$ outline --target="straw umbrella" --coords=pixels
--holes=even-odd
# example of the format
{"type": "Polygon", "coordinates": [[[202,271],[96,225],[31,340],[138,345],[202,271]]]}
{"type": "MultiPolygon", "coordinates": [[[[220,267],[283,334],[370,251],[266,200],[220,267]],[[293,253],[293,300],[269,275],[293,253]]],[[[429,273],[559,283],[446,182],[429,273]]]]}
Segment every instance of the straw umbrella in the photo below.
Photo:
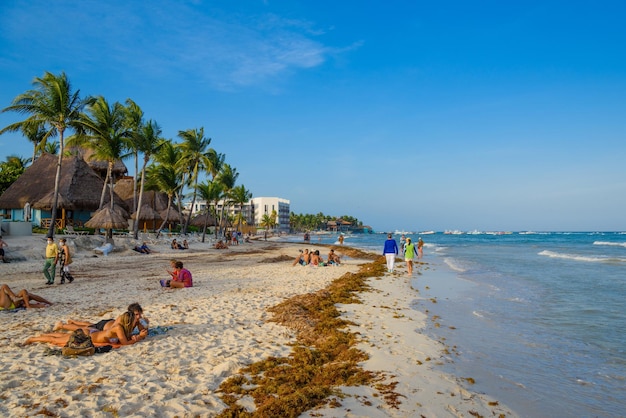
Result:
{"type": "Polygon", "coordinates": [[[162,216],[149,205],[143,205],[139,212],[139,219],[137,219],[137,211],[131,215],[131,218],[137,221],[144,221],[144,233],[146,232],[147,226],[147,222],[152,222],[162,220],[162,216]]]}
{"type": "Polygon", "coordinates": [[[109,230],[116,229],[124,229],[128,228],[128,223],[127,218],[114,209],[107,205],[95,213],[90,220],[85,223],[85,226],[96,229],[101,228],[109,230]]]}
{"type": "Polygon", "coordinates": [[[177,209],[171,208],[168,210],[167,208],[159,212],[163,221],[162,227],[167,223],[171,233],[172,223],[182,223],[183,218],[177,209]]]}

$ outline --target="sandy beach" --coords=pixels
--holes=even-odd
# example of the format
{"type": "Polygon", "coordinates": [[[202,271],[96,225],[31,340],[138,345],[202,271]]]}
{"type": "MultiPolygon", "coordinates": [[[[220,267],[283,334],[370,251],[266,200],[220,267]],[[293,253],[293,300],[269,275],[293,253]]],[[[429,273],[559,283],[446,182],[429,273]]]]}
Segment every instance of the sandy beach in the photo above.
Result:
{"type": "MultiPolygon", "coordinates": [[[[28,417],[42,415],[63,417],[90,416],[214,417],[226,408],[217,391],[220,384],[246,366],[273,357],[289,357],[296,331],[270,321],[272,314],[266,310],[294,296],[319,291],[347,272],[355,273],[371,261],[344,256],[340,267],[316,267],[291,266],[299,250],[310,246],[269,241],[257,241],[223,250],[212,249],[209,244],[190,239],[190,250],[171,250],[165,241],[149,244],[157,253],[146,255],[130,250],[137,243],[129,238],[116,237],[116,250],[107,256],[93,253],[103,238],[69,236],[68,241],[73,253],[72,273],[76,280],[72,283],[60,285],[58,271],[55,285],[47,287],[42,273],[45,238],[41,234],[28,237],[5,236],[10,264],[0,264],[3,281],[15,291],[25,288],[53,302],[50,308],[2,312],[0,384],[1,392],[0,415],[14,417],[28,417]],[[89,357],[68,358],[52,354],[48,344],[20,345],[27,337],[50,331],[56,322],[70,318],[94,321],[118,316],[133,301],[141,304],[151,326],[162,331],[138,343],[89,357]],[[194,287],[185,289],[160,288],[159,279],[167,277],[166,269],[171,258],[180,259],[193,274],[194,287]]],[[[339,388],[345,395],[323,408],[307,411],[302,417],[423,417],[516,416],[507,407],[481,394],[473,393],[467,379],[444,374],[436,369],[448,348],[440,342],[429,339],[420,332],[432,318],[414,307],[419,294],[411,287],[402,262],[398,272],[368,279],[371,291],[358,293],[362,303],[338,305],[343,318],[352,322],[350,330],[359,336],[358,348],[370,357],[360,365],[382,377],[374,385],[339,388]],[[381,392],[383,386],[394,388],[396,402],[390,402],[381,392]]],[[[420,275],[437,275],[427,264],[416,268],[420,275]]],[[[245,407],[253,413],[255,405],[246,402],[245,407]]],[[[320,252],[326,257],[327,248],[319,246],[320,252]]]]}

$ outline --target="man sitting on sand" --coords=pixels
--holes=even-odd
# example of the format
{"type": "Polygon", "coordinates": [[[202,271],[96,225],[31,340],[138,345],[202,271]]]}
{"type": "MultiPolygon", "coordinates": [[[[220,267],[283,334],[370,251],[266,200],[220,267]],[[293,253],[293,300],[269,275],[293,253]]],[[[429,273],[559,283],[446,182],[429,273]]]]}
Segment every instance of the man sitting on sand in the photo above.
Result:
{"type": "Polygon", "coordinates": [[[330,251],[328,255],[327,264],[330,265],[330,264],[339,265],[340,263],[340,258],[336,253],[335,255],[334,249],[330,249],[330,251]]]}
{"type": "Polygon", "coordinates": [[[300,253],[291,266],[295,266],[297,264],[303,265],[307,265],[310,258],[309,250],[305,248],[304,252],[300,249],[300,253]]]}
{"type": "Polygon", "coordinates": [[[176,275],[170,280],[166,280],[164,279],[160,281],[162,287],[181,288],[185,288],[193,286],[192,276],[189,270],[183,268],[183,263],[180,261],[175,261],[175,271],[176,275]]]}
{"type": "Polygon", "coordinates": [[[30,293],[25,289],[23,289],[16,294],[10,289],[8,285],[4,284],[0,287],[0,310],[11,310],[19,308],[44,308],[52,305],[52,303],[37,295],[30,293]]]}
{"type": "MultiPolygon", "coordinates": [[[[121,317],[119,323],[106,330],[100,331],[89,329],[90,334],[93,344],[103,344],[130,345],[142,340],[147,336],[147,330],[143,330],[137,335],[132,335],[135,322],[135,315],[131,312],[125,312],[121,317]]],[[[70,340],[71,333],[64,333],[54,332],[34,337],[29,338],[23,343],[26,345],[38,342],[44,342],[53,344],[63,346],[70,340]]]]}

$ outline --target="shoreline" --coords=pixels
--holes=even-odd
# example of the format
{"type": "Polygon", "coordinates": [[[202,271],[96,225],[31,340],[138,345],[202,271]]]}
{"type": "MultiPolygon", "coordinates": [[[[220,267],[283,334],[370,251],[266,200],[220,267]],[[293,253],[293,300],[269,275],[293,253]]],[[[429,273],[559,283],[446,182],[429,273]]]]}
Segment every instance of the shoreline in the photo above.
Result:
{"type": "MultiPolygon", "coordinates": [[[[5,281],[14,290],[25,288],[54,302],[51,308],[4,313],[5,324],[0,351],[4,359],[2,368],[4,401],[0,409],[6,415],[33,416],[45,409],[61,417],[97,411],[117,411],[120,415],[183,416],[215,416],[225,408],[216,391],[220,384],[243,367],[271,356],[284,357],[289,355],[294,337],[293,331],[269,321],[268,309],[291,297],[320,290],[348,271],[356,273],[367,260],[345,258],[341,267],[311,267],[291,266],[299,249],[315,246],[341,248],[332,245],[257,241],[223,250],[208,249],[208,243],[190,242],[191,250],[173,251],[165,244],[152,246],[160,253],[143,255],[128,249],[97,257],[82,244],[83,237],[67,237],[74,252],[73,276],[77,279],[73,284],[45,286],[42,272],[44,237],[35,236],[25,238],[7,237],[9,259],[14,249],[24,247],[23,254],[31,260],[0,265],[5,273],[13,272],[5,281]],[[45,355],[45,344],[17,347],[27,336],[51,330],[56,321],[71,318],[97,319],[118,315],[131,302],[140,302],[152,326],[169,327],[168,332],[109,353],[75,359],[45,355]],[[157,287],[169,259],[180,258],[194,275],[194,288],[176,290],[157,287]],[[86,377],[77,367],[89,371],[86,377]]],[[[417,300],[423,299],[410,283],[411,278],[402,273],[369,278],[372,291],[358,293],[362,303],[338,306],[343,318],[356,323],[349,329],[362,339],[357,347],[370,356],[362,365],[365,369],[384,373],[389,384],[394,382],[400,403],[395,407],[389,406],[375,387],[341,387],[347,397],[340,399],[341,406],[308,411],[301,416],[360,416],[377,417],[466,415],[472,411],[484,415],[517,416],[496,401],[468,390],[462,380],[438,371],[445,347],[421,333],[428,321],[427,314],[416,309],[417,300]]],[[[421,265],[418,272],[423,275],[437,274],[421,265]]],[[[120,247],[131,241],[127,238],[115,238],[120,247]]]]}

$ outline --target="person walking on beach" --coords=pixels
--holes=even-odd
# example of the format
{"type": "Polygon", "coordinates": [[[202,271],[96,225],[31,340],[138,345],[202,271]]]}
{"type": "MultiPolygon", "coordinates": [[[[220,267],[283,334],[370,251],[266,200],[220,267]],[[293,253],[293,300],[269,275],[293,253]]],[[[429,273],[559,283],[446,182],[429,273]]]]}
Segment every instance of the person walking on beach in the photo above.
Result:
{"type": "Polygon", "coordinates": [[[0,258],[1,258],[3,263],[9,263],[9,262],[5,257],[5,252],[3,248],[4,247],[8,247],[8,244],[3,240],[1,234],[0,236],[0,258]]]}
{"type": "Polygon", "coordinates": [[[417,248],[418,250],[418,259],[421,259],[423,255],[423,249],[424,243],[421,237],[419,237],[418,240],[417,248]]]}
{"type": "Polygon", "coordinates": [[[52,237],[49,236],[47,239],[47,245],[45,251],[45,257],[46,259],[43,270],[44,275],[47,280],[47,285],[51,285],[54,284],[55,275],[56,271],[56,266],[58,261],[59,255],[59,249],[52,237]]]}
{"type": "Polygon", "coordinates": [[[398,254],[398,247],[396,241],[392,238],[392,234],[388,234],[387,239],[384,244],[383,254],[386,258],[387,268],[389,273],[393,272],[395,264],[395,258],[398,254]]]}
{"type": "Polygon", "coordinates": [[[69,265],[73,262],[70,253],[70,249],[65,238],[59,240],[61,245],[59,251],[60,260],[60,264],[61,284],[64,284],[66,279],[71,283],[75,280],[70,273],[70,269],[69,265]]]}
{"type": "Polygon", "coordinates": [[[416,253],[416,248],[415,244],[412,243],[410,238],[406,239],[405,251],[404,256],[407,267],[407,271],[408,275],[412,275],[413,271],[413,258],[415,257],[416,253]]]}
{"type": "Polygon", "coordinates": [[[404,234],[402,234],[400,240],[400,250],[404,256],[406,242],[406,238],[404,234]]]}

